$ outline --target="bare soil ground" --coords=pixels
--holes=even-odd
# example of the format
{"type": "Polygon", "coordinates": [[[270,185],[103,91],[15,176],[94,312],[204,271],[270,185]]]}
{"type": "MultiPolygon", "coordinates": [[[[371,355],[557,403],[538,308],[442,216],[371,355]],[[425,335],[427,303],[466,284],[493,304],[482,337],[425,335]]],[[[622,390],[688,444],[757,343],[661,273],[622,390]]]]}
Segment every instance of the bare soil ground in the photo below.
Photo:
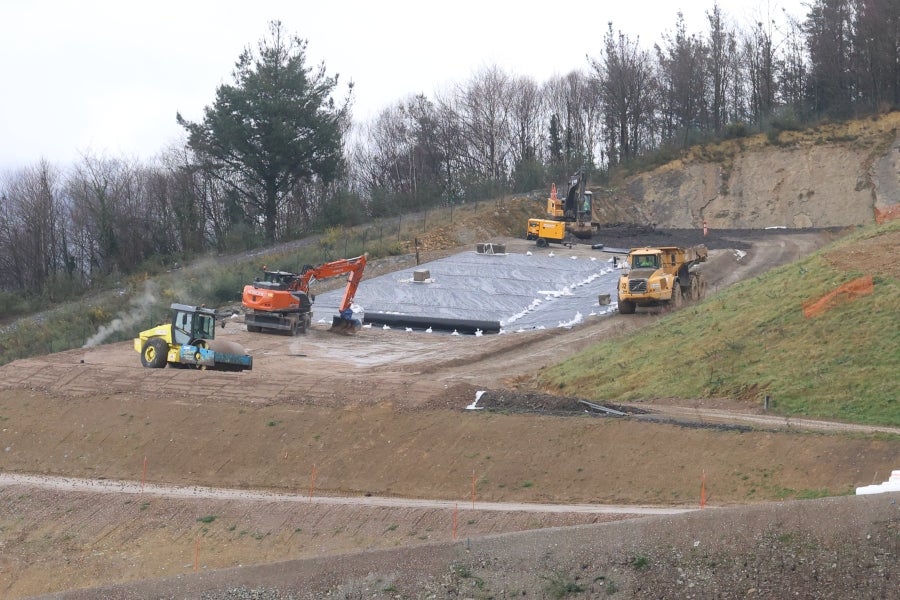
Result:
{"type": "MultiPolygon", "coordinates": [[[[216,334],[245,346],[254,355],[254,370],[243,373],[143,368],[129,343],[123,343],[17,361],[0,369],[0,598],[14,598],[100,586],[68,597],[200,597],[216,589],[220,597],[490,597],[561,597],[577,588],[591,597],[622,592],[641,597],[733,597],[740,595],[821,597],[820,590],[865,590],[856,597],[882,597],[897,585],[897,497],[835,499],[745,507],[736,506],[794,496],[836,495],[887,478],[899,455],[896,437],[784,423],[731,399],[663,399],[626,418],[603,416],[570,398],[548,397],[529,388],[530,375],[605,336],[620,335],[658,319],[656,312],[601,318],[573,329],[484,337],[415,334],[364,328],[357,336],[336,336],[317,326],[305,337],[250,334],[237,319],[216,334]],[[588,524],[509,538],[494,534],[588,524]],[[667,514],[699,507],[701,488],[710,509],[681,516],[667,514]],[[465,410],[481,389],[483,411],[465,410]],[[838,583],[849,572],[857,574],[856,588],[838,583]],[[267,590],[248,596],[250,586],[267,590]]],[[[833,236],[828,231],[707,237],[714,251],[706,270],[711,292],[813,251],[833,236]]],[[[687,242],[669,232],[609,233],[608,246],[687,242]]],[[[395,259],[370,269],[368,275],[409,265],[395,259]]],[[[521,240],[504,240],[514,252],[521,240]]],[[[598,252],[584,246],[566,251],[598,252]]]]}

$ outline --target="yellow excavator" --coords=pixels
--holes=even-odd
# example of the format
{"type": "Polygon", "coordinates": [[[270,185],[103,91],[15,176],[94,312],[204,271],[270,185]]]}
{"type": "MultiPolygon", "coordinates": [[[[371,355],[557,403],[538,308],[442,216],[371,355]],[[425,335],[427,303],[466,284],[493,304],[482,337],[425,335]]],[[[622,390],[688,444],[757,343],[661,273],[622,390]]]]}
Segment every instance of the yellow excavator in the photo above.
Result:
{"type": "Polygon", "coordinates": [[[546,206],[546,218],[532,218],[527,221],[526,239],[535,240],[538,247],[545,247],[550,243],[565,244],[566,234],[568,233],[579,239],[590,239],[595,232],[596,226],[593,220],[593,199],[592,192],[586,189],[586,176],[582,170],[570,177],[569,186],[565,198],[559,198],[555,184],[551,184],[551,193],[546,206]]]}
{"type": "Polygon", "coordinates": [[[252,369],[252,357],[248,355],[240,345],[233,342],[215,339],[216,320],[218,316],[215,310],[207,308],[174,303],[171,306],[172,314],[171,321],[141,332],[134,340],[134,349],[140,353],[142,365],[147,368],[163,368],[170,364],[175,367],[238,371],[252,369]]]}

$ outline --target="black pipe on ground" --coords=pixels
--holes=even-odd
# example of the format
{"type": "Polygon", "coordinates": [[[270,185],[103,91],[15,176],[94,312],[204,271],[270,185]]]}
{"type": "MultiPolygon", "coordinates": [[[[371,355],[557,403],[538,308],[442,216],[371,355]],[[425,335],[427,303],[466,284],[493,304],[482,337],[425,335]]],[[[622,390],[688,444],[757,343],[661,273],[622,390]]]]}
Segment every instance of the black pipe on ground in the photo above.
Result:
{"type": "Polygon", "coordinates": [[[367,312],[364,316],[364,323],[369,324],[387,325],[391,327],[407,327],[421,329],[433,328],[431,330],[450,331],[456,331],[461,334],[475,334],[478,329],[484,334],[493,333],[499,333],[500,327],[500,321],[491,321],[464,319],[457,319],[385,313],[371,313],[367,312]]]}

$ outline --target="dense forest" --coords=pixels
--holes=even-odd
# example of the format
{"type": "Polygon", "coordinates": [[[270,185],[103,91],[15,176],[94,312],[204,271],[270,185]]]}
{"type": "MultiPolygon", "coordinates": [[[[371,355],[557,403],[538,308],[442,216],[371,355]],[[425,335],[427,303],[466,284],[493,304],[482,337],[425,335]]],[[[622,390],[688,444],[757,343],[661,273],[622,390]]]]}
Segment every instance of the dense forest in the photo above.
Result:
{"type": "Polygon", "coordinates": [[[306,63],[306,41],[272,21],[266,36],[237,59],[231,83],[221,84],[199,123],[177,118],[187,134],[185,147],[166,149],[151,163],[86,155],[76,164],[63,167],[43,162],[0,176],[0,314],[4,295],[26,293],[51,300],[82,293],[122,274],[210,252],[228,252],[296,238],[337,225],[355,225],[403,213],[548,187],[578,169],[586,169],[595,185],[646,158],[705,141],[804,126],[825,119],[844,119],[900,108],[900,3],[896,0],[811,0],[803,16],[784,14],[741,30],[717,3],[706,12],[705,30],[690,33],[681,15],[651,48],[609,23],[597,27],[597,54],[564,76],[541,82],[494,66],[483,69],[439,95],[401,98],[367,123],[353,121],[352,93],[338,98],[338,78],[306,63]]]}

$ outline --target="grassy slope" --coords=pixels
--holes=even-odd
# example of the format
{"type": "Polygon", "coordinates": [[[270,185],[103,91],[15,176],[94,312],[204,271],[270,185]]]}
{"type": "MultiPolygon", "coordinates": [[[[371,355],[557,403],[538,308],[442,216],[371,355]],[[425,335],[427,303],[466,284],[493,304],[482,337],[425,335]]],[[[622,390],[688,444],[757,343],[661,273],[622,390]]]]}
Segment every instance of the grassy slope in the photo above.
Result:
{"type": "Polygon", "coordinates": [[[900,231],[900,222],[864,229],[797,263],[787,265],[731,287],[704,302],[669,315],[634,335],[602,342],[577,356],[541,373],[541,384],[554,391],[601,400],[633,401],[661,397],[734,397],[757,405],[769,394],[778,413],[899,426],[898,385],[900,369],[900,313],[897,308],[900,295],[900,281],[891,270],[866,271],[865,265],[847,268],[832,265],[826,258],[829,252],[852,253],[860,244],[872,248],[873,237],[895,238],[900,231]],[[864,274],[874,275],[874,293],[836,306],[817,317],[804,318],[801,308],[804,301],[821,297],[842,284],[864,274]],[[599,377],[599,373],[616,373],[614,377],[599,377]]]}

